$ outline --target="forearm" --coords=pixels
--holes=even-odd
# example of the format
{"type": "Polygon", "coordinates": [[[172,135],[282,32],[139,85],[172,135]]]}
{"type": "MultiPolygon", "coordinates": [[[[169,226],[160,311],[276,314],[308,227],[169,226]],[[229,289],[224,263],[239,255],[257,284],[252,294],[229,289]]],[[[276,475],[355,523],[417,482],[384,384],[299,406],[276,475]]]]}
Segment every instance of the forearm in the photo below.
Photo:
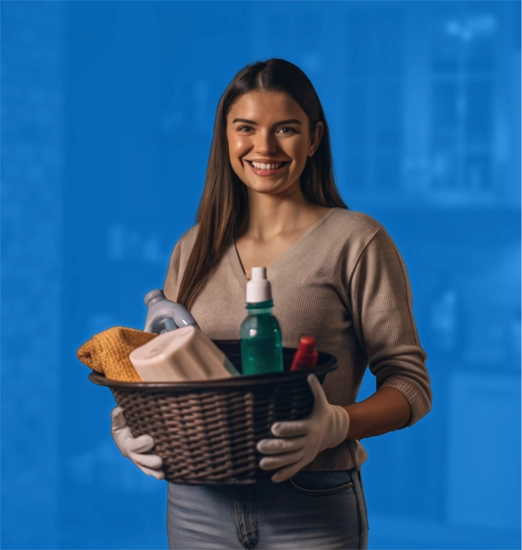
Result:
{"type": "Polygon", "coordinates": [[[344,407],[350,417],[350,424],[346,440],[361,439],[382,434],[402,428],[408,423],[410,416],[410,406],[407,400],[399,390],[391,387],[383,387],[368,398],[358,403],[344,407]]]}

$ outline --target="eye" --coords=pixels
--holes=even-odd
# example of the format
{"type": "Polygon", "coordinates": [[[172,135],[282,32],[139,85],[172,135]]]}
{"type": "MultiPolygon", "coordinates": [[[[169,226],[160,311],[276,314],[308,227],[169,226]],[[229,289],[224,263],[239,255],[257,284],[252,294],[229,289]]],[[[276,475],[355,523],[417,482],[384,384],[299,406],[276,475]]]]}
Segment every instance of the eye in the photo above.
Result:
{"type": "Polygon", "coordinates": [[[282,127],[278,129],[281,130],[286,130],[286,131],[282,133],[286,134],[291,133],[295,133],[297,132],[293,129],[295,128],[287,127],[282,127]]]}
{"type": "Polygon", "coordinates": [[[236,129],[240,132],[242,132],[242,130],[247,130],[247,131],[252,129],[252,127],[248,126],[241,126],[236,129]]]}

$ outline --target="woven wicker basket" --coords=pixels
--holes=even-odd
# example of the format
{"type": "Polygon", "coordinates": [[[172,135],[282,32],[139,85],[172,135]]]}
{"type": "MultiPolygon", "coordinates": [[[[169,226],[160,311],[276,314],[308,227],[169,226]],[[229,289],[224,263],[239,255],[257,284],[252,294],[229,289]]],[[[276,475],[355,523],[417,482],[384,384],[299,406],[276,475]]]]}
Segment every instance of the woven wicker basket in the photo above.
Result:
{"type": "MultiPolygon", "coordinates": [[[[111,380],[93,372],[88,377],[95,384],[109,387],[119,405],[123,408],[126,420],[134,436],[150,434],[156,443],[153,452],[162,458],[165,477],[169,482],[191,484],[220,484],[251,483],[268,478],[274,473],[261,470],[258,465],[261,456],[255,448],[257,441],[271,436],[270,429],[275,421],[300,419],[309,415],[313,407],[313,396],[305,378],[313,371],[322,383],[326,374],[338,367],[337,359],[329,354],[319,352],[317,368],[311,370],[228,378],[223,380],[183,383],[130,383],[111,380]]],[[[225,353],[236,367],[241,371],[240,342],[235,340],[214,340],[215,344],[225,353]]],[[[289,368],[296,349],[283,348],[284,369],[289,368]]]]}

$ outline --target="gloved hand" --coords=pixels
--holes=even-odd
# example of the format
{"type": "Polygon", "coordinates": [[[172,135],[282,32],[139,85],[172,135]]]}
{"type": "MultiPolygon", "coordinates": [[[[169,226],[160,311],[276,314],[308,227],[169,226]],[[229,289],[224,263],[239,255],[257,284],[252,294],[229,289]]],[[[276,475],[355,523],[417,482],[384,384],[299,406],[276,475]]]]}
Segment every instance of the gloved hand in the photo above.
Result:
{"type": "Polygon", "coordinates": [[[117,446],[123,455],[127,457],[133,462],[146,474],[154,477],[159,480],[164,479],[164,472],[161,470],[163,462],[161,458],[157,455],[143,454],[154,447],[154,443],[153,438],[149,435],[144,435],[134,438],[123,414],[123,409],[120,407],[115,407],[111,412],[112,423],[111,432],[113,438],[117,446]]]}
{"type": "Polygon", "coordinates": [[[276,438],[258,441],[257,448],[259,452],[270,456],[262,458],[259,465],[264,470],[281,469],[272,476],[272,481],[279,482],[289,479],[306,465],[313,461],[318,454],[323,450],[337,446],[345,440],[348,432],[350,421],[349,415],[343,407],[329,404],[326,398],[323,388],[315,375],[311,374],[306,378],[315,399],[313,411],[310,416],[302,420],[274,423],[271,429],[276,438]]]}

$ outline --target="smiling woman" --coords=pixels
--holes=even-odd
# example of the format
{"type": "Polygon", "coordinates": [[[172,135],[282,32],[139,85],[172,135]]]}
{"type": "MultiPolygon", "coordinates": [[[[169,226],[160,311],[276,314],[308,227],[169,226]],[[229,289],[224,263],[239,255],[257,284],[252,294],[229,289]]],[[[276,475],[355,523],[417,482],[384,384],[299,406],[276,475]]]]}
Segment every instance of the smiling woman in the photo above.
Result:
{"type": "MultiPolygon", "coordinates": [[[[184,304],[197,320],[201,330],[214,339],[237,339],[243,318],[246,282],[253,266],[266,266],[271,281],[285,347],[297,347],[302,335],[315,336],[318,350],[336,355],[340,367],[326,378],[323,387],[312,374],[308,380],[316,402],[310,416],[302,421],[282,422],[272,425],[273,438],[257,442],[261,468],[273,472],[272,479],[249,485],[193,486],[168,483],[168,534],[170,549],[207,548],[301,548],[368,548],[368,522],[360,468],[368,456],[359,440],[413,425],[431,409],[430,381],[413,319],[409,281],[401,256],[384,228],[368,215],[348,210],[337,190],[333,174],[328,125],[319,99],[308,77],[296,66],[279,58],[248,65],[235,76],[219,101],[204,191],[195,226],[188,230],[174,247],[164,286],[166,298],[184,304]],[[376,377],[377,392],[358,404],[355,400],[367,366],[376,377]]],[[[144,452],[153,448],[152,438],[138,441],[128,435],[121,451],[156,477],[162,478],[161,458],[144,452]]],[[[128,429],[122,416],[113,433],[128,429]]]]}
{"type": "Polygon", "coordinates": [[[252,265],[268,265],[280,256],[332,207],[347,208],[336,187],[333,172],[329,130],[321,103],[312,84],[303,71],[293,64],[281,59],[272,59],[250,65],[238,72],[223,94],[218,104],[205,186],[198,213],[198,235],[185,271],[188,276],[180,278],[177,300],[189,309],[200,290],[217,267],[232,239],[236,246],[244,272],[249,278],[252,265]],[[288,163],[271,173],[265,164],[288,163]]]}
{"type": "Polygon", "coordinates": [[[308,158],[313,155],[320,141],[324,128],[323,122],[317,122],[312,133],[307,115],[295,100],[283,92],[255,91],[244,94],[232,106],[227,116],[227,136],[231,164],[235,173],[249,189],[253,188],[259,192],[282,193],[287,196],[293,193],[299,193],[300,179],[308,158]],[[259,180],[258,175],[267,179],[259,180]]]}

